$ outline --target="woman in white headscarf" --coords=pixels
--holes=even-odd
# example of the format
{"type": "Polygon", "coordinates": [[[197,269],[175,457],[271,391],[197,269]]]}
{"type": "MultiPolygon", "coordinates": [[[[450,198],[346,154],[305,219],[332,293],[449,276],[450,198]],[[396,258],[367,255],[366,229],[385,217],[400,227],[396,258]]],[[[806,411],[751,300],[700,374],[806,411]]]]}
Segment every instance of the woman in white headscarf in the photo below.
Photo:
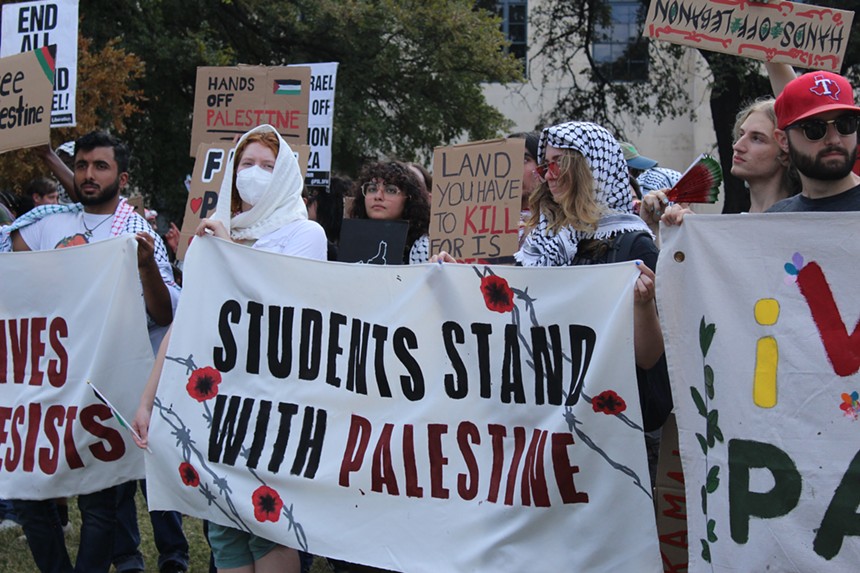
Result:
{"type": "Polygon", "coordinates": [[[309,220],[302,196],[303,182],[298,163],[292,151],[271,125],[261,125],[244,134],[238,143],[233,160],[228,162],[222,183],[215,214],[212,218],[202,220],[196,231],[197,236],[209,232],[218,237],[273,252],[316,259],[325,260],[327,244],[324,230],[315,222],[309,220]]]}
{"type": "MultiPolygon", "coordinates": [[[[327,244],[325,232],[316,222],[308,220],[306,208],[301,196],[303,182],[298,163],[292,151],[272,126],[263,125],[249,131],[240,138],[233,158],[227,164],[214,217],[200,221],[196,235],[211,233],[217,237],[272,252],[322,260],[326,260],[327,244]]],[[[298,573],[300,566],[298,551],[237,529],[209,523],[208,537],[219,571],[248,573],[281,572],[298,573]]],[[[132,425],[140,437],[134,441],[144,449],[148,444],[148,430],[155,396],[165,357],[169,336],[169,331],[162,344],[132,425]]]]}

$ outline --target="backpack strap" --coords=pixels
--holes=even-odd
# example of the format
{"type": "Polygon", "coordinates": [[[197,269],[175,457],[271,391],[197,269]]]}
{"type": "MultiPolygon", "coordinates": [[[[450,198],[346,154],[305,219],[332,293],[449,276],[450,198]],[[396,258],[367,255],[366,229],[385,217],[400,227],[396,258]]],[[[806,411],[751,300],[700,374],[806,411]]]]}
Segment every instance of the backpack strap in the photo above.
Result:
{"type": "Polygon", "coordinates": [[[628,231],[615,236],[609,251],[607,259],[607,263],[624,262],[630,260],[631,251],[637,239],[641,236],[650,236],[650,232],[643,230],[637,231],[628,231]]]}

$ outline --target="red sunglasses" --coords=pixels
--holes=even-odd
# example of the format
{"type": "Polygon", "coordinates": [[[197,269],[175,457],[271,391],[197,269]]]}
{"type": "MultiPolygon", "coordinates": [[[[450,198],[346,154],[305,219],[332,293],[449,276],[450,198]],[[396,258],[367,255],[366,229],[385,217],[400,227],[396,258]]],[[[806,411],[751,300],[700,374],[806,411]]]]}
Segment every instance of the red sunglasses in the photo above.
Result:
{"type": "Polygon", "coordinates": [[[558,178],[560,173],[560,167],[557,159],[536,166],[535,172],[542,182],[546,181],[547,174],[551,174],[554,178],[558,178]]]}

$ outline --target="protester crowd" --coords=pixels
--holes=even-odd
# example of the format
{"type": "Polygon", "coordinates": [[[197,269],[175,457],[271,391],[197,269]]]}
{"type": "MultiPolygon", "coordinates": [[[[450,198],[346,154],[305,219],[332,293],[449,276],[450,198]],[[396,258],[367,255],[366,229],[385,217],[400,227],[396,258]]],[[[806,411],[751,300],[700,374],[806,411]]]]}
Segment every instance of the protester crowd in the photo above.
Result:
{"type": "MultiPolygon", "coordinates": [[[[576,120],[548,126],[539,132],[511,135],[524,140],[520,234],[516,263],[523,266],[571,266],[636,261],[641,272],[634,288],[634,356],[652,481],[661,429],[673,407],[655,296],[659,222],[677,225],[693,213],[689,206],[669,204],[666,193],[681,174],[639,154],[633,143],[620,141],[599,124],[576,120]]],[[[423,166],[392,160],[368,162],[354,182],[334,177],[329,189],[305,189],[297,160],[287,144],[271,126],[260,126],[243,135],[226,169],[215,215],[202,221],[196,231],[271,252],[322,260],[336,260],[342,217],[409,222],[405,250],[396,257],[405,264],[457,262],[445,251],[431,258],[428,240],[432,178],[423,166]]],[[[41,178],[29,183],[23,196],[0,193],[0,246],[9,251],[45,250],[103,240],[124,233],[134,233],[138,244],[138,264],[155,364],[133,422],[142,448],[147,445],[148,427],[173,315],[181,292],[171,265],[179,235],[174,224],[163,239],[120,195],[129,184],[129,148],[112,135],[97,130],[58,150],[40,149],[38,153],[60,183],[41,178]],[[58,203],[61,190],[77,203],[58,203]],[[72,157],[69,167],[61,160],[63,153],[72,157]]],[[[849,81],[835,73],[811,72],[778,86],[776,99],[766,95],[740,110],[735,127],[731,174],[747,183],[752,212],[820,211],[860,211],[860,179],[852,170],[857,159],[857,132],[860,115],[849,81]]],[[[144,570],[134,500],[137,487],[146,492],[147,483],[128,483],[77,497],[82,517],[80,546],[74,568],[65,547],[64,530],[68,521],[65,500],[12,500],[0,502],[1,528],[20,523],[39,570],[46,572],[144,570]]],[[[240,530],[209,523],[206,529],[213,556],[212,567],[222,571],[307,571],[312,557],[240,530]]],[[[188,569],[188,548],[177,512],[152,511],[150,515],[162,573],[188,569]]],[[[370,571],[375,569],[332,561],[339,571],[370,571]]]]}

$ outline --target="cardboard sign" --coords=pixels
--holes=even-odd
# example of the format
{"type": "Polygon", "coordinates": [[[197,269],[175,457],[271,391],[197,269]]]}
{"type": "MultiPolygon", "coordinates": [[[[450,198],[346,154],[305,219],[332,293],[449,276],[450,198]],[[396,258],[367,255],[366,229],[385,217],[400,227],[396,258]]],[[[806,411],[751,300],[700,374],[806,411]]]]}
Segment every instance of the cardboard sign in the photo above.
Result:
{"type": "Polygon", "coordinates": [[[146,220],[145,213],[144,198],[139,195],[136,196],[128,197],[127,200],[128,204],[132,206],[135,212],[146,220]]]}
{"type": "Polygon", "coordinates": [[[338,63],[327,63],[299,64],[311,69],[310,108],[308,138],[310,146],[310,156],[307,164],[306,185],[313,186],[328,187],[330,183],[332,154],[332,134],[334,111],[334,103],[336,80],[338,63]]]}
{"type": "Polygon", "coordinates": [[[689,546],[689,573],[724,571],[813,571],[817,573],[854,571],[860,558],[860,530],[856,527],[860,468],[857,436],[860,422],[860,358],[857,319],[860,314],[860,299],[856,295],[860,273],[854,263],[860,255],[860,212],[804,212],[686,217],[682,226],[663,228],[662,254],[658,266],[657,300],[664,336],[683,466],[689,546]]]}
{"type": "Polygon", "coordinates": [[[2,22],[0,22],[0,58],[34,50],[47,46],[56,45],[56,62],[53,98],[51,105],[51,127],[67,127],[76,125],[76,99],[78,44],[78,0],[38,0],[38,1],[7,4],[2,7],[2,22]]]}
{"type": "Polygon", "coordinates": [[[521,202],[522,164],[524,141],[520,139],[501,139],[435,148],[433,162],[434,174],[431,201],[430,241],[431,255],[443,250],[462,261],[495,258],[512,255],[518,249],[518,229],[521,202]]]}
{"type": "Polygon", "coordinates": [[[645,24],[645,35],[656,39],[678,44],[765,61],[839,72],[849,39],[854,12],[783,1],[753,2],[746,0],[652,0],[645,24]]]}
{"type": "Polygon", "coordinates": [[[29,52],[0,59],[0,152],[46,144],[50,144],[50,114],[55,65],[56,46],[48,46],[29,52]]]}
{"type": "MultiPolygon", "coordinates": [[[[183,260],[189,244],[201,219],[211,217],[215,212],[225,168],[234,150],[234,144],[230,142],[217,142],[208,144],[201,144],[198,148],[182,225],[180,232],[180,238],[176,256],[178,260],[183,260]]],[[[303,176],[307,165],[310,147],[306,145],[290,145],[296,155],[303,176]]]]}
{"type": "Polygon", "coordinates": [[[190,153],[194,155],[201,143],[211,143],[221,141],[233,141],[234,137],[242,134],[259,125],[266,124],[272,125],[290,145],[307,143],[311,69],[304,67],[272,67],[240,65],[235,67],[200,67],[197,71],[191,145],[190,153]]]}
{"type": "Polygon", "coordinates": [[[632,288],[639,273],[633,263],[560,268],[488,267],[484,265],[378,265],[333,263],[270,253],[205,236],[193,241],[185,263],[183,299],[176,316],[151,418],[149,441],[158,445],[146,459],[150,509],[173,509],[317,554],[409,573],[530,571],[535,568],[551,571],[658,573],[661,569],[632,348],[633,322],[632,288]]]}

